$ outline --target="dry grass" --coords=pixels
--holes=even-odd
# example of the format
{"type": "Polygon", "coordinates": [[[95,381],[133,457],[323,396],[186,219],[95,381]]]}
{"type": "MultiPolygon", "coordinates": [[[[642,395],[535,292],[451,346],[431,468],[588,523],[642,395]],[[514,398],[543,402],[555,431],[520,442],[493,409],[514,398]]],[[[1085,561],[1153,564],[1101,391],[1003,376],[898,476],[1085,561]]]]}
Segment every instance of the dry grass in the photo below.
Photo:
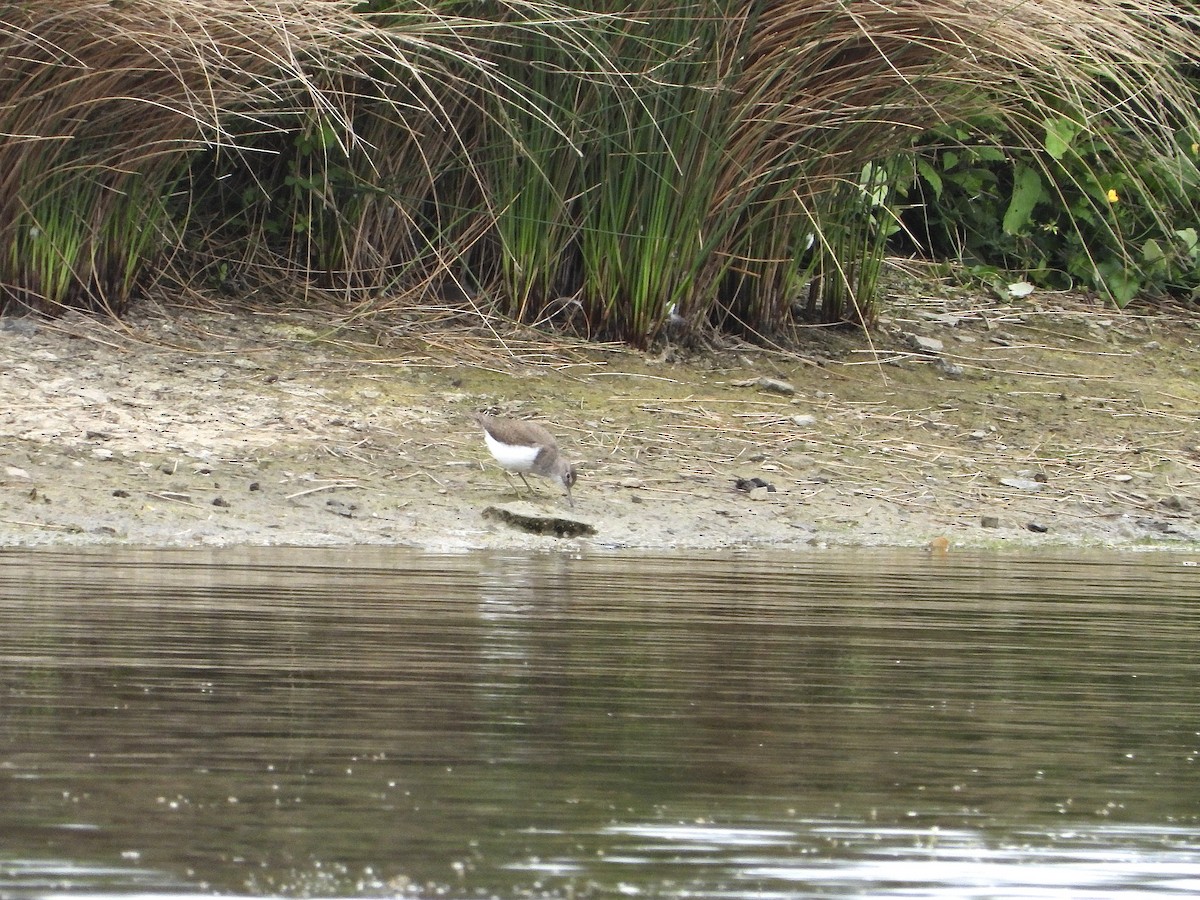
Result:
{"type": "Polygon", "coordinates": [[[69,305],[118,311],[147,288],[254,290],[293,302],[316,287],[340,291],[351,319],[424,302],[455,282],[477,290],[468,313],[497,339],[496,312],[585,335],[647,342],[662,330],[672,307],[695,329],[714,323],[766,341],[794,322],[796,302],[808,295],[829,319],[863,317],[871,300],[888,222],[886,205],[861,178],[867,164],[894,164],[924,130],[984,113],[1000,117],[1036,146],[1044,114],[1058,100],[1121,121],[1149,153],[1167,146],[1176,127],[1193,119],[1194,105],[1177,63],[1194,55],[1196,11],[1191,3],[1034,0],[1002,8],[958,0],[880,5],[875,0],[680,4],[652,0],[619,16],[544,3],[501,3],[485,19],[464,18],[451,7],[392,8],[371,16],[340,0],[285,0],[267,5],[223,0],[30,0],[0,8],[0,303],[53,310],[69,305]],[[516,227],[504,218],[539,179],[547,189],[516,227]],[[511,196],[501,177],[516,161],[529,163],[511,196]],[[641,193],[625,208],[628,192],[601,190],[628,176],[641,193]]]}

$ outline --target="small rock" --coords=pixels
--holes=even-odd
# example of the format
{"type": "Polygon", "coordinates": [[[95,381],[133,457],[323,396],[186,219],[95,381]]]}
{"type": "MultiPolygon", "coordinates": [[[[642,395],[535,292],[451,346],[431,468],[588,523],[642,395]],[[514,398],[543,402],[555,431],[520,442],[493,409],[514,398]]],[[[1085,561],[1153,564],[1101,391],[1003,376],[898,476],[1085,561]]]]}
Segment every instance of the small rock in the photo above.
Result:
{"type": "Polygon", "coordinates": [[[349,503],[339,500],[333,499],[326,502],[325,509],[330,512],[346,518],[355,518],[358,507],[353,503],[349,503]]]}
{"type": "Polygon", "coordinates": [[[24,316],[4,316],[0,318],[0,330],[24,336],[32,336],[37,334],[40,330],[36,322],[33,318],[24,316]]]}
{"type": "Polygon", "coordinates": [[[102,461],[108,461],[113,459],[114,453],[111,449],[103,448],[93,448],[91,452],[93,457],[102,461]]]}
{"type": "Polygon", "coordinates": [[[223,498],[218,496],[212,501],[212,505],[216,507],[223,508],[228,508],[232,505],[223,498]]]}
{"type": "Polygon", "coordinates": [[[735,488],[740,491],[749,492],[760,489],[770,492],[776,492],[776,487],[760,477],[756,476],[748,479],[739,477],[735,481],[735,488]]]}
{"type": "Polygon", "coordinates": [[[126,498],[130,497],[130,493],[127,490],[118,488],[112,491],[112,496],[119,498],[126,498]]]}
{"type": "Polygon", "coordinates": [[[22,480],[32,480],[31,475],[25,470],[21,468],[12,466],[5,467],[5,473],[6,477],[22,480]]]}
{"type": "Polygon", "coordinates": [[[254,481],[248,487],[249,492],[256,492],[261,490],[260,482],[254,481]]]}
{"type": "Polygon", "coordinates": [[[770,491],[774,489],[767,486],[759,486],[751,489],[748,493],[750,501],[763,501],[768,499],[770,491]]]}
{"type": "Polygon", "coordinates": [[[905,337],[909,345],[914,349],[920,352],[935,355],[942,353],[944,349],[944,345],[942,341],[938,339],[906,332],[905,337]]]}
{"type": "Polygon", "coordinates": [[[1029,522],[1026,526],[1027,530],[1036,533],[1045,533],[1049,531],[1048,526],[1035,522],[1029,522]]]}
{"type": "Polygon", "coordinates": [[[995,529],[1000,527],[1000,521],[997,516],[985,515],[980,517],[980,524],[982,528],[995,529]]]}
{"type": "Polygon", "coordinates": [[[1155,340],[1153,340],[1148,342],[1143,345],[1143,349],[1147,351],[1156,351],[1161,349],[1161,343],[1155,340]]]}
{"type": "Polygon", "coordinates": [[[791,395],[795,393],[795,387],[789,382],[779,379],[764,376],[758,378],[754,383],[762,390],[771,393],[775,393],[783,395],[791,395]]]}
{"type": "Polygon", "coordinates": [[[939,358],[937,362],[938,369],[946,376],[952,378],[961,378],[965,373],[964,367],[948,361],[944,359],[939,358]]]}
{"type": "Polygon", "coordinates": [[[800,427],[808,427],[816,423],[816,417],[811,414],[799,414],[791,417],[793,423],[800,427]]]}

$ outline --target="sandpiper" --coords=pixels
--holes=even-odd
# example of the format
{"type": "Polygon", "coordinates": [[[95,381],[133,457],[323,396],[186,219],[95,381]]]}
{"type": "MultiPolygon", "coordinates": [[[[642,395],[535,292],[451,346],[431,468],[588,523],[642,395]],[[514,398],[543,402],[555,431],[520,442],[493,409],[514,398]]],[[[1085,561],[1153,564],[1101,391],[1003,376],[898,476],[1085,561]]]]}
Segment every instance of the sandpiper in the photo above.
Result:
{"type": "Polygon", "coordinates": [[[561,456],[555,439],[543,426],[531,421],[500,418],[485,414],[473,413],[472,417],[482,427],[486,444],[492,455],[503,468],[519,475],[527,488],[533,492],[524,475],[531,474],[559,481],[564,486],[569,504],[573,507],[571,488],[576,480],[575,468],[561,456]]]}

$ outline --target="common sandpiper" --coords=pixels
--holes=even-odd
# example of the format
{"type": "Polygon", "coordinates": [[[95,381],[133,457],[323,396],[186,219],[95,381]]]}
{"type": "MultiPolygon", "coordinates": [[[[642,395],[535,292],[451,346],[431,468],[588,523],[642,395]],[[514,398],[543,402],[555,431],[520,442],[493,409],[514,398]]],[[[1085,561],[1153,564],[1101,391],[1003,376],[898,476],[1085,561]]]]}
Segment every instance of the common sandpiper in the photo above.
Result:
{"type": "Polygon", "coordinates": [[[503,418],[473,412],[472,417],[482,427],[487,447],[501,467],[520,476],[528,490],[533,491],[524,475],[530,474],[558,481],[564,486],[569,504],[574,507],[570,489],[576,480],[576,469],[561,456],[556,440],[543,426],[532,421],[503,418]]]}

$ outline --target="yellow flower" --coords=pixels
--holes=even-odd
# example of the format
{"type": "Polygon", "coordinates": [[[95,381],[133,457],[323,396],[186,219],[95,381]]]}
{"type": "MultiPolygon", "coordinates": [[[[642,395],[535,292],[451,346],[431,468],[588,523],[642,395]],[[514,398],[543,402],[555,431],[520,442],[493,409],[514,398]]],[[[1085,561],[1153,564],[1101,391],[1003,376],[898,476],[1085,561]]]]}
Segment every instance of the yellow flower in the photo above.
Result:
{"type": "Polygon", "coordinates": [[[1110,188],[1107,193],[1107,201],[1114,204],[1119,202],[1119,197],[1117,192],[1115,188],[1110,188]]]}
{"type": "Polygon", "coordinates": [[[1196,154],[1200,154],[1200,143],[1193,142],[1191,145],[1191,149],[1194,155],[1196,154]]]}

